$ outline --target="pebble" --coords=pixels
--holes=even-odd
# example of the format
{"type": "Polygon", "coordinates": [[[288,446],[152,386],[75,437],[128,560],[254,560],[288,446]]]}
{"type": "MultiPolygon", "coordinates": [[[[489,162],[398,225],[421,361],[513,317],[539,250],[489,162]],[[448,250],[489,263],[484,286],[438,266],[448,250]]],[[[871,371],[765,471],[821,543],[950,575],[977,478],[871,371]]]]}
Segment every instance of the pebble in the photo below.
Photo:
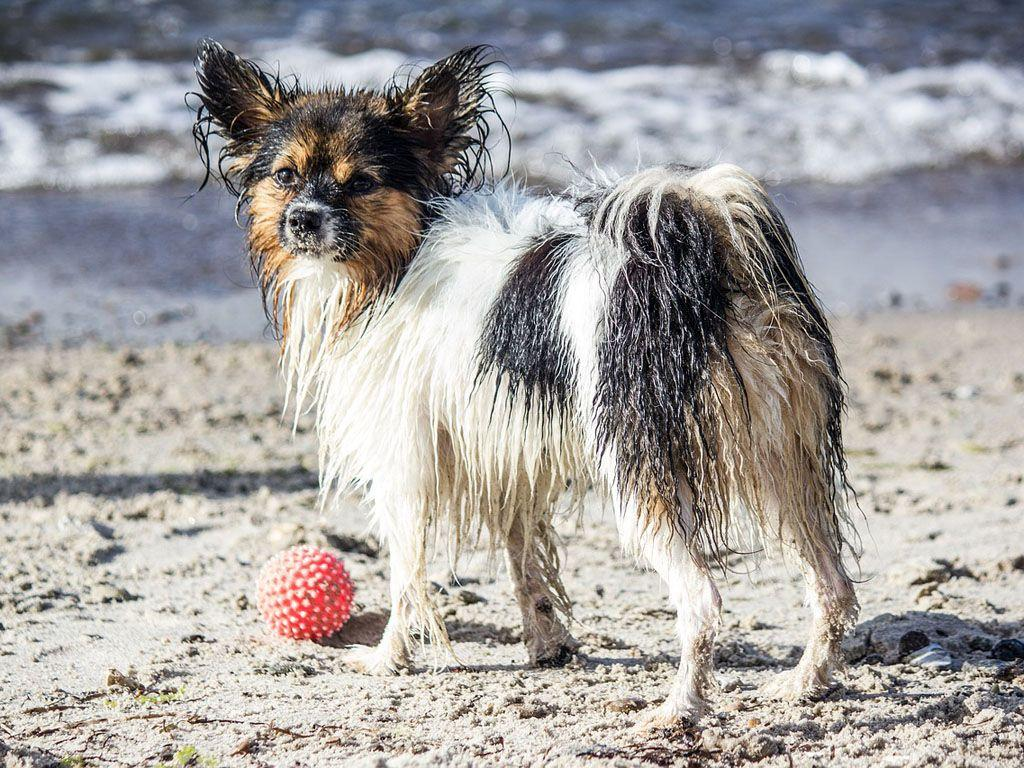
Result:
{"type": "Polygon", "coordinates": [[[953,665],[953,659],[949,652],[945,650],[942,646],[935,643],[931,643],[922,648],[908,658],[908,663],[918,666],[938,670],[944,670],[951,669],[953,665]]]}
{"type": "Polygon", "coordinates": [[[1016,639],[1004,639],[995,644],[991,651],[992,658],[1002,661],[1012,661],[1020,659],[1024,659],[1024,643],[1016,639]]]}
{"type": "Polygon", "coordinates": [[[919,630],[912,630],[903,634],[899,639],[898,648],[900,656],[905,656],[928,646],[930,641],[927,635],[923,632],[919,630]]]}
{"type": "Polygon", "coordinates": [[[109,668],[106,679],[106,686],[110,689],[123,689],[136,692],[145,690],[145,686],[140,683],[134,675],[132,669],[127,673],[123,673],[114,668],[109,668]]]}
{"type": "Polygon", "coordinates": [[[785,745],[781,740],[762,733],[756,733],[749,738],[744,740],[742,747],[742,751],[750,760],[759,761],[783,753],[785,749],[785,745]]]}
{"type": "Polygon", "coordinates": [[[544,718],[556,713],[556,708],[550,705],[537,703],[539,704],[530,704],[524,705],[520,708],[518,713],[520,719],[544,718]]]}
{"type": "Polygon", "coordinates": [[[1018,555],[1015,557],[1009,557],[1005,560],[999,560],[995,565],[995,569],[1003,573],[1008,573],[1014,570],[1024,570],[1024,555],[1018,555]]]}
{"type": "Polygon", "coordinates": [[[458,599],[464,604],[469,605],[486,602],[485,598],[478,594],[469,590],[461,590],[458,594],[458,599]]]}
{"type": "Polygon", "coordinates": [[[123,588],[107,584],[99,584],[91,590],[91,597],[101,603],[114,603],[134,601],[139,599],[139,596],[133,594],[123,588]]]}
{"type": "Polygon", "coordinates": [[[968,646],[971,650],[978,651],[991,651],[993,648],[993,644],[991,640],[985,637],[979,635],[970,638],[968,641],[968,646]]]}
{"type": "Polygon", "coordinates": [[[645,699],[638,697],[626,697],[608,701],[605,705],[605,709],[615,712],[627,713],[637,711],[645,708],[649,705],[645,699]]]}

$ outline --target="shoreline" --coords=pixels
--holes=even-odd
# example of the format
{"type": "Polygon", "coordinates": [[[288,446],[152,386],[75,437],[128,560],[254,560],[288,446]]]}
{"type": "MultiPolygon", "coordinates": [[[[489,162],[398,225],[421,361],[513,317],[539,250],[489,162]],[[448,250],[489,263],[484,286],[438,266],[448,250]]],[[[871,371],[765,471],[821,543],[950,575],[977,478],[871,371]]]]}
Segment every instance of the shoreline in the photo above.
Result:
{"type": "MultiPolygon", "coordinates": [[[[262,339],[266,325],[244,247],[244,235],[232,222],[232,199],[215,187],[186,203],[183,198],[192,190],[186,183],[147,187],[59,192],[0,192],[0,230],[11,234],[0,254],[0,267],[11,275],[0,287],[0,335],[24,340],[151,344],[166,341],[241,341],[262,339]]],[[[791,226],[810,277],[827,307],[841,317],[894,308],[946,311],[961,306],[1024,307],[1024,221],[1018,214],[1024,207],[1024,177],[1018,167],[978,166],[959,169],[908,173],[855,185],[789,184],[769,187],[791,226]]]]}

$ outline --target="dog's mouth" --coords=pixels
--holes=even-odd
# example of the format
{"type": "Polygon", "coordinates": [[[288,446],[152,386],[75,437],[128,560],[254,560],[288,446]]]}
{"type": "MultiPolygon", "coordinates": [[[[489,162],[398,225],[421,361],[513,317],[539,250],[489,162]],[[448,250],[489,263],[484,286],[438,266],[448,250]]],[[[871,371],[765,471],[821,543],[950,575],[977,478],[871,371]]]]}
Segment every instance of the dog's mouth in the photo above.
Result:
{"type": "Polygon", "coordinates": [[[296,257],[316,261],[340,261],[346,258],[347,249],[332,243],[306,242],[289,238],[285,238],[284,244],[289,252],[296,257]]]}
{"type": "Polygon", "coordinates": [[[287,250],[297,258],[315,262],[343,263],[354,257],[356,250],[354,246],[332,244],[316,246],[309,246],[286,244],[287,250]]]}

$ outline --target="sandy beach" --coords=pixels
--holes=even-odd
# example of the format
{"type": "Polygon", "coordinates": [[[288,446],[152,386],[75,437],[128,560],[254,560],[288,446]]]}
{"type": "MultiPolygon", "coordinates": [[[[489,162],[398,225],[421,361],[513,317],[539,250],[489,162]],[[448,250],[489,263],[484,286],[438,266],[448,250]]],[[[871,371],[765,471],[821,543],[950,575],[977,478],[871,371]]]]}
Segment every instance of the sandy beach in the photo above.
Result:
{"type": "Polygon", "coordinates": [[[420,654],[416,673],[384,680],[348,672],[341,659],[345,644],[376,640],[386,605],[386,565],[356,499],[322,515],[316,504],[315,444],[307,417],[294,435],[280,416],[282,393],[272,344],[170,344],[135,348],[30,346],[5,350],[0,377],[0,691],[0,764],[11,766],[162,765],[172,766],[517,765],[1011,766],[1024,760],[1024,380],[1024,312],[966,310],[844,318],[836,326],[851,395],[846,433],[852,476],[863,512],[859,625],[847,644],[848,670],[823,701],[783,705],[760,699],[757,687],[798,658],[806,626],[799,577],[776,563],[738,557],[722,588],[725,603],[712,712],[696,730],[650,735],[633,729],[636,714],[660,701],[677,661],[672,614],[656,576],[638,571],[620,554],[612,521],[592,499],[581,521],[563,520],[565,581],[574,602],[582,654],[564,670],[530,670],[518,634],[518,612],[502,569],[471,556],[451,573],[440,559],[432,569],[442,609],[463,666],[429,672],[430,653],[420,654]],[[253,605],[255,575],[272,553],[300,541],[334,547],[346,561],[357,588],[355,616],[340,634],[322,644],[285,642],[268,636],[253,605]]]}

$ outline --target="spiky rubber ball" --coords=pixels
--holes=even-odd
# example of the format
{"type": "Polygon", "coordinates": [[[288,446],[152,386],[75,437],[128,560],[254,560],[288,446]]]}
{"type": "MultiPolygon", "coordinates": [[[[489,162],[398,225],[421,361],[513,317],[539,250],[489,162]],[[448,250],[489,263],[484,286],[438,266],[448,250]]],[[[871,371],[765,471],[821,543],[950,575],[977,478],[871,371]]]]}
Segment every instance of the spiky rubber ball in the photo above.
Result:
{"type": "Polygon", "coordinates": [[[318,639],[331,635],[342,627],[350,616],[354,590],[349,576],[342,562],[328,551],[312,546],[297,546],[278,553],[262,569],[257,582],[257,608],[273,632],[282,637],[294,639],[318,639]]]}

